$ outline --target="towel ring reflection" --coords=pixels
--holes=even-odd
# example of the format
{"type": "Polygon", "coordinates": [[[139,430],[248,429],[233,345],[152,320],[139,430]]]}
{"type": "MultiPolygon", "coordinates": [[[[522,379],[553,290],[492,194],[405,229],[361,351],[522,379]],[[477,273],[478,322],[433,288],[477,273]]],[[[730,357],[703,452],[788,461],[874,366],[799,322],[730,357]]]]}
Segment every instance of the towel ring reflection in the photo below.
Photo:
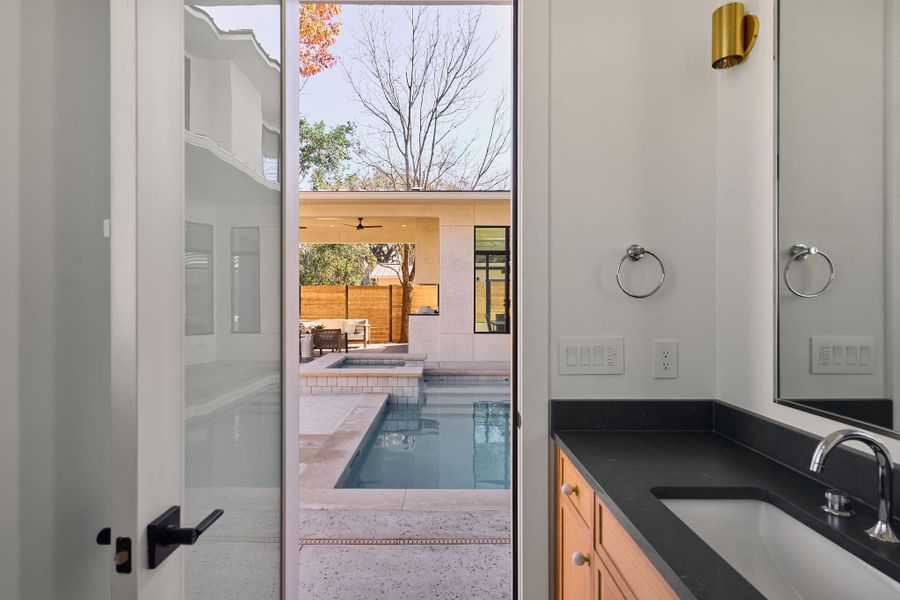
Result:
{"type": "Polygon", "coordinates": [[[784,270],[784,281],[789,291],[795,295],[802,298],[814,298],[820,296],[827,290],[834,280],[835,276],[835,267],[833,262],[828,255],[814,246],[808,246],[805,244],[799,243],[792,246],[789,251],[790,258],[786,263],[784,270]],[[829,278],[823,287],[819,290],[813,293],[808,294],[797,291],[792,285],[789,278],[789,271],[794,262],[800,260],[805,260],[811,256],[819,255],[827,262],[829,269],[829,278]]]}
{"type": "Polygon", "coordinates": [[[626,253],[620,261],[616,270],[616,280],[618,285],[623,292],[630,297],[639,299],[651,296],[657,292],[662,286],[665,280],[666,274],[664,265],[660,258],[652,252],[638,245],[634,244],[626,248],[626,253]],[[636,262],[642,259],[646,255],[652,256],[659,264],[660,270],[660,277],[656,286],[650,292],[643,294],[635,294],[626,289],[622,283],[620,275],[622,267],[626,260],[632,262],[636,262]]]}

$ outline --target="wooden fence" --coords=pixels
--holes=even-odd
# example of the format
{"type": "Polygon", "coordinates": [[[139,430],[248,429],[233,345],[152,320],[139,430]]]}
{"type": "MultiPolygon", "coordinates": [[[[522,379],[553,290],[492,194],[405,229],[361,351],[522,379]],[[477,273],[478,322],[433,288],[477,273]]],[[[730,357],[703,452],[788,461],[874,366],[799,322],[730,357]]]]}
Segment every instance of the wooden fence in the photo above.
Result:
{"type": "MultiPolygon", "coordinates": [[[[400,285],[387,286],[300,286],[301,305],[300,318],[305,320],[312,319],[344,318],[353,319],[368,319],[370,326],[370,342],[377,343],[394,342],[400,339],[402,299],[402,290],[400,285]]],[[[439,294],[439,286],[435,284],[418,284],[413,289],[410,312],[415,312],[420,308],[426,305],[438,310],[439,294]]]]}

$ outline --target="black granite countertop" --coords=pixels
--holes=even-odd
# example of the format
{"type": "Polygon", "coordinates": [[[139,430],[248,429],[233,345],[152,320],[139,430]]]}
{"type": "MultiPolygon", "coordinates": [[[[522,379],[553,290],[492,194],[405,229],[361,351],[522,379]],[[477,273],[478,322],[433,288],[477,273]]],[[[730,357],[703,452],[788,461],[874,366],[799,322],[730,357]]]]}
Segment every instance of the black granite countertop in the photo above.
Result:
{"type": "Polygon", "coordinates": [[[664,505],[658,498],[741,498],[767,501],[893,578],[900,581],[900,548],[873,541],[864,532],[877,519],[874,510],[860,503],[855,506],[856,516],[844,519],[833,518],[821,510],[825,485],[713,431],[686,432],[608,431],[554,431],[553,438],[681,598],[702,600],[735,600],[764,598],[759,592],[664,505]]]}

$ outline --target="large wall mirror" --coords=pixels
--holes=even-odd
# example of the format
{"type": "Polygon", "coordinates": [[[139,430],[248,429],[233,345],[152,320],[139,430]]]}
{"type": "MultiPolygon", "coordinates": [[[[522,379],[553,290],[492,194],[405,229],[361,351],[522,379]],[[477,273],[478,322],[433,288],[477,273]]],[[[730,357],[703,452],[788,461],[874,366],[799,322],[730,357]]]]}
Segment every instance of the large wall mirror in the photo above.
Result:
{"type": "Polygon", "coordinates": [[[900,0],[780,0],[778,8],[778,219],[777,256],[778,296],[777,401],[900,438],[900,299],[900,0]]]}

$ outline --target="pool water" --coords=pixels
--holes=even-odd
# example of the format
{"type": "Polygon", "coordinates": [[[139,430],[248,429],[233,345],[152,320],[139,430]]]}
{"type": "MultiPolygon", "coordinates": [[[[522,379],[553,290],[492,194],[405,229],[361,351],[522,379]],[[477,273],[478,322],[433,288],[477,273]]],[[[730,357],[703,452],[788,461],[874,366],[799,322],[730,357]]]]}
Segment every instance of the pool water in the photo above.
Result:
{"type": "Polygon", "coordinates": [[[371,439],[363,446],[350,471],[339,486],[344,488],[435,489],[508,489],[510,485],[510,417],[508,385],[501,385],[485,394],[485,386],[479,386],[470,394],[444,395],[434,388],[426,388],[424,401],[417,405],[388,405],[381,421],[371,439]]]}
{"type": "Polygon", "coordinates": [[[350,359],[346,359],[329,368],[342,369],[354,368],[377,369],[393,369],[403,367],[405,366],[405,362],[401,360],[397,360],[375,361],[367,360],[363,362],[359,360],[350,359]]]}

